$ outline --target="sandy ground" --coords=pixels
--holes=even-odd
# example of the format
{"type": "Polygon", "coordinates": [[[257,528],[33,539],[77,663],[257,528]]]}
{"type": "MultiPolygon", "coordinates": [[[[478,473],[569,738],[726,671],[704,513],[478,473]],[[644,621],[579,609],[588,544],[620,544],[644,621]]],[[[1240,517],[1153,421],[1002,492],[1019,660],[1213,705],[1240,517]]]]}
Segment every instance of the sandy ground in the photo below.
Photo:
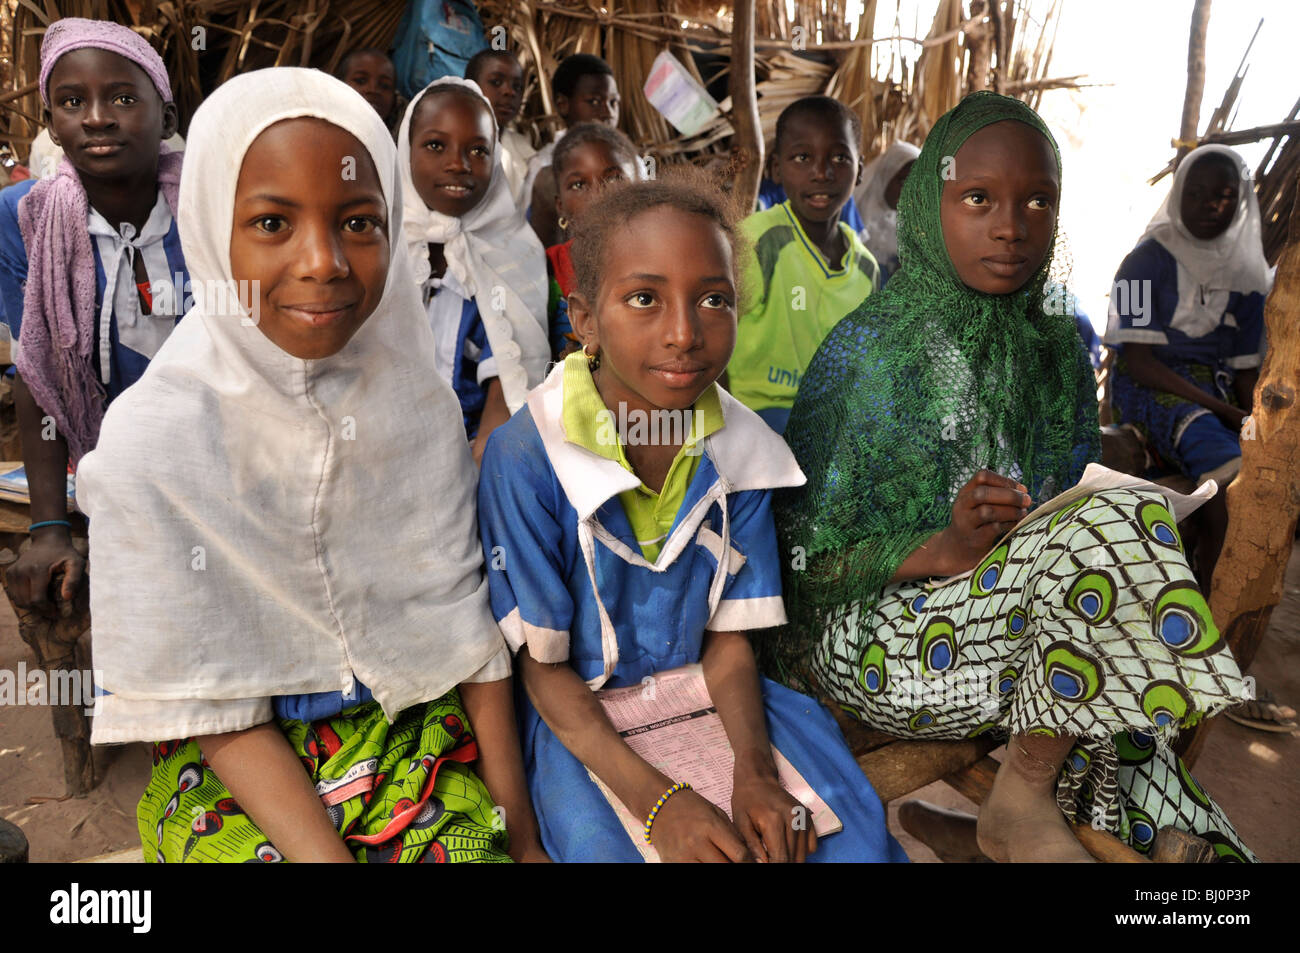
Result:
{"type": "MultiPolygon", "coordinates": [[[[97,786],[87,798],[65,799],[60,749],[46,708],[0,706],[0,815],[23,829],[29,841],[31,862],[69,861],[139,846],[134,806],[150,775],[149,746],[133,745],[96,749],[97,786]]],[[[1300,737],[1256,731],[1219,717],[1195,771],[1198,780],[1221,804],[1247,844],[1265,861],[1300,861],[1300,737]]],[[[1252,670],[1261,685],[1300,708],[1300,550],[1299,546],[1290,563],[1284,601],[1273,614],[1271,626],[1252,670]]],[[[18,637],[16,622],[6,601],[0,599],[0,669],[15,671],[21,660],[32,666],[34,658],[18,637]]],[[[974,805],[939,781],[912,796],[951,808],[972,810],[974,805]]],[[[915,862],[934,862],[933,854],[897,827],[897,802],[890,809],[891,828],[915,862]]]]}

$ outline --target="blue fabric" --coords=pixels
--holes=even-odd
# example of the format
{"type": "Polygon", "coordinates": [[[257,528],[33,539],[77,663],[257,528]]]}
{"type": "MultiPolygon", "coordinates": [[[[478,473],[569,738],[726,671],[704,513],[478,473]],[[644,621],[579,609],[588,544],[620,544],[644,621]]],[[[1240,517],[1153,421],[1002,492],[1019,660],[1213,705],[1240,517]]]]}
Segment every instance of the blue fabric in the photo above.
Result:
{"type": "MultiPolygon", "coordinates": [[[[500,621],[516,609],[530,625],[569,633],[569,663],[584,680],[599,676],[603,668],[598,610],[577,537],[577,517],[552,468],[527,406],[491,435],[484,455],[479,486],[479,515],[484,551],[505,553],[504,560],[490,560],[489,585],[493,614],[500,621]]],[[[691,546],[661,573],[629,564],[597,542],[595,581],[619,638],[619,660],[607,687],[638,684],[645,675],[700,661],[708,614],[708,589],[718,563],[702,544],[691,546]]],[[[770,738],[841,819],[846,829],[825,839],[812,859],[819,861],[904,861],[906,856],[887,831],[884,810],[852,756],[832,717],[816,702],[764,678],[762,688],[770,738]]],[[[579,761],[564,748],[524,695],[520,697],[521,742],[528,782],[546,850],[558,861],[639,861],[641,856],[579,761]]],[[[732,545],[748,558],[737,573],[726,578],[723,602],[781,595],[779,555],[768,491],[746,491],[728,495],[732,545]]],[[[637,543],[618,497],[611,498],[596,512],[600,524],[636,552],[637,543]]],[[[700,461],[673,527],[719,478],[707,453],[700,461]]],[[[715,503],[704,524],[721,531],[721,509],[715,503]]]]}
{"type": "Polygon", "coordinates": [[[1213,332],[1194,338],[1170,323],[1178,305],[1177,264],[1173,255],[1155,239],[1147,239],[1139,244],[1122,262],[1116,276],[1116,284],[1150,282],[1150,308],[1141,314],[1132,304],[1118,315],[1121,340],[1126,331],[1156,332],[1165,335],[1166,344],[1151,343],[1154,356],[1167,365],[1194,363],[1216,366],[1232,358],[1257,354],[1262,342],[1264,296],[1258,293],[1231,293],[1223,314],[1233,316],[1235,328],[1223,319],[1213,332]]]}
{"type": "MultiPolygon", "coordinates": [[[[1216,398],[1235,405],[1236,399],[1232,385],[1237,372],[1230,363],[1258,353],[1262,342],[1264,296],[1258,293],[1230,293],[1221,322],[1209,333],[1193,338],[1170,324],[1178,303],[1177,264],[1172,254],[1152,238],[1140,243],[1124,260],[1116,276],[1116,284],[1126,282],[1129,288],[1142,288],[1141,298],[1148,306],[1142,313],[1134,306],[1131,293],[1128,309],[1118,308],[1119,336],[1149,332],[1164,336],[1165,344],[1147,340],[1154,356],[1174,373],[1216,398]]],[[[1226,451],[1224,434],[1213,433],[1212,444],[1197,450],[1181,431],[1185,418],[1204,409],[1200,404],[1137,384],[1128,373],[1123,343],[1119,343],[1112,383],[1112,401],[1116,422],[1136,424],[1163,463],[1194,478],[1215,467],[1198,470],[1204,460],[1220,458],[1226,451]]],[[[1213,432],[1208,423],[1200,426],[1194,433],[1213,432]]],[[[1240,455],[1239,443],[1236,452],[1221,461],[1240,455]]],[[[1236,444],[1236,436],[1224,429],[1236,444]]]]}
{"type": "Polygon", "coordinates": [[[374,700],[371,690],[356,679],[352,691],[346,694],[341,691],[333,691],[277,696],[273,697],[272,702],[276,717],[282,719],[293,719],[307,724],[336,717],[343,711],[374,700]]]}
{"type": "MultiPolygon", "coordinates": [[[[460,322],[457,333],[452,380],[450,382],[461,406],[464,425],[468,439],[473,439],[477,434],[481,415],[486,403],[487,387],[478,383],[478,365],[492,356],[491,346],[475,298],[463,299],[460,322]]],[[[439,294],[453,293],[444,288],[439,294]]]]}
{"type": "Polygon", "coordinates": [[[1241,449],[1238,434],[1230,429],[1216,415],[1208,413],[1191,421],[1185,429],[1177,445],[1177,450],[1183,465],[1189,475],[1196,477],[1209,473],[1231,460],[1241,456],[1241,449]]]}
{"type": "Polygon", "coordinates": [[[1094,329],[1090,318],[1082,309],[1076,306],[1074,318],[1082,341],[1088,353],[1089,360],[1095,372],[1101,365],[1101,341],[1094,329]]]}
{"type": "MultiPolygon", "coordinates": [[[[31,179],[0,190],[0,300],[12,339],[19,340],[23,315],[23,288],[27,274],[27,255],[17,218],[18,203],[38,180],[31,179]]],[[[110,380],[105,389],[108,403],[137,380],[148,366],[149,358],[120,344],[117,319],[115,314],[110,321],[110,380]]],[[[186,304],[190,300],[188,274],[185,266],[177,221],[173,218],[170,229],[163,243],[170,269],[169,279],[175,284],[179,274],[181,282],[175,286],[177,298],[184,293],[186,304]]],[[[95,322],[92,358],[96,375],[100,374],[98,315],[106,285],[106,277],[96,241],[90,243],[95,260],[96,276],[95,322]]]]}
{"type": "Polygon", "coordinates": [[[777,434],[784,434],[792,407],[769,407],[757,410],[756,412],[777,434]]]}
{"type": "MultiPolygon", "coordinates": [[[[762,211],[784,202],[787,196],[783,186],[765,177],[761,179],[757,202],[757,211],[762,211]]],[[[856,233],[861,234],[865,226],[852,196],[850,195],[840,214],[840,220],[850,226],[856,233]]]]}

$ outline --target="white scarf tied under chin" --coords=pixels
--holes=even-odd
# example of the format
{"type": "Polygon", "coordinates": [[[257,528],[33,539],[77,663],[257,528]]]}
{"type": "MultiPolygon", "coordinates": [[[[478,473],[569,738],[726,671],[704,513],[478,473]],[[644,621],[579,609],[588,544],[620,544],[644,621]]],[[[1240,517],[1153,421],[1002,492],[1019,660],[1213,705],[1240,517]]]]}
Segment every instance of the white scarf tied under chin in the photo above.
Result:
{"type": "Polygon", "coordinates": [[[1260,214],[1252,176],[1240,155],[1226,146],[1211,144],[1192,150],[1180,163],[1168,196],[1148,225],[1140,240],[1154,238],[1175,258],[1177,265],[1178,304],[1171,323],[1193,337],[1203,336],[1218,327],[1232,292],[1269,294],[1275,272],[1264,257],[1260,214]],[[1223,233],[1210,240],[1199,240],[1188,231],[1182,219],[1181,204],[1188,175],[1197,160],[1208,154],[1222,154],[1230,160],[1239,172],[1239,199],[1233,218],[1223,233]]]}
{"type": "Polygon", "coordinates": [[[105,689],[128,700],[232,700],[350,689],[356,679],[368,686],[390,719],[410,705],[434,699],[481,670],[505,646],[491,613],[475,516],[476,473],[455,394],[432,369],[435,344],[399,237],[401,206],[395,149],[375,110],[349,86],[315,69],[271,68],[233,77],[210,95],[193,117],[177,215],[195,302],[139,380],[109,406],[96,448],[81,460],[77,500],[90,517],[91,610],[95,620],[95,662],[105,689]],[[306,361],[279,349],[243,312],[235,298],[213,292],[234,282],[230,254],[236,186],[249,147],[269,125],[296,118],[319,118],[351,134],[372,159],[386,203],[390,237],[387,281],[373,313],[336,355],[306,361]]]}
{"type": "Polygon", "coordinates": [[[503,168],[495,115],[476,83],[451,76],[436,80],[413,98],[405,113],[398,133],[398,150],[403,199],[403,237],[406,242],[416,285],[421,288],[430,276],[428,244],[442,244],[447,269],[475,298],[497,364],[503,395],[511,414],[521,407],[529,390],[543,381],[550,356],[547,328],[548,284],[544,249],[516,204],[503,168]],[[491,179],[484,198],[462,218],[447,216],[427,207],[416,191],[411,174],[410,124],[421,99],[430,92],[450,86],[467,88],[482,100],[495,128],[491,179]]]}

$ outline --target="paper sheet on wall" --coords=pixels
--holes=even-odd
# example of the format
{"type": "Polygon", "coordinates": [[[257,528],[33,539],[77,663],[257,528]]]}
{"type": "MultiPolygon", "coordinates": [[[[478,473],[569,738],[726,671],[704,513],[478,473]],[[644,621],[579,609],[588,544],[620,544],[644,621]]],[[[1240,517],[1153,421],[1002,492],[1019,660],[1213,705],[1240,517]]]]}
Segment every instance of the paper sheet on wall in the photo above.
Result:
{"type": "MultiPolygon", "coordinates": [[[[731,816],[734,756],[719,714],[713,706],[699,663],[659,673],[643,685],[601,690],[596,693],[612,724],[634,752],[673,780],[689,782],[693,790],[731,816]]],[[[790,794],[808,809],[809,818],[819,838],[843,830],[841,821],[783,755],[774,746],[773,751],[781,783],[790,794]]],[[[648,862],[659,862],[658,852],[643,840],[644,819],[635,817],[603,782],[589,771],[589,775],[610,803],[637,848],[648,862]]]]}
{"type": "Polygon", "coordinates": [[[719,111],[718,103],[671,52],[663,50],[656,57],[643,86],[643,91],[648,101],[676,128],[685,136],[695,135],[719,111]]]}
{"type": "MultiPolygon", "coordinates": [[[[989,550],[994,550],[1021,527],[1030,522],[1063,509],[1081,498],[1101,491],[1113,489],[1144,489],[1160,493],[1165,497],[1175,522],[1180,522],[1213,497],[1219,488],[1214,480],[1207,481],[1190,494],[1184,494],[1162,485],[1094,463],[1089,463],[1077,484],[1036,507],[1021,520],[989,550]]],[[[963,573],[935,581],[936,586],[967,577],[973,572],[974,568],[963,573]]]]}

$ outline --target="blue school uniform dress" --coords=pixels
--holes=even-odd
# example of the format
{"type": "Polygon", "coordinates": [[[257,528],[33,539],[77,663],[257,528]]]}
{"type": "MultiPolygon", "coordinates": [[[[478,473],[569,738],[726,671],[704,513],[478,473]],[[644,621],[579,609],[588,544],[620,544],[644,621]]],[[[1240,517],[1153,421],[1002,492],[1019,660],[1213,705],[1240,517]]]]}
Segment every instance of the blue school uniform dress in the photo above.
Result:
{"type": "Polygon", "coordinates": [[[1208,478],[1229,479],[1235,474],[1241,453],[1238,434],[1208,409],[1196,403],[1137,384],[1127,373],[1123,345],[1130,343],[1150,344],[1154,356],[1171,370],[1200,389],[1230,404],[1237,404],[1231,385],[1238,372],[1260,366],[1263,331],[1264,294],[1217,290],[1200,300],[1191,276],[1158,240],[1151,238],[1140,243],[1123,261],[1117,274],[1104,342],[1120,348],[1111,390],[1116,423],[1135,423],[1162,460],[1201,482],[1208,478]]]}
{"type": "MultiPolygon", "coordinates": [[[[127,240],[92,208],[87,222],[95,261],[96,285],[93,362],[109,403],[140,377],[184,312],[189,278],[185,267],[178,227],[161,192],[141,233],[127,240]],[[142,313],[134,270],[135,255],[143,257],[148,282],[149,313],[142,313]]],[[[37,182],[33,178],[0,191],[0,304],[14,344],[11,354],[16,364],[23,313],[23,289],[27,275],[27,252],[18,223],[18,203],[37,182]]]]}
{"type": "MultiPolygon", "coordinates": [[[[556,367],[518,413],[493,433],[484,454],[479,486],[479,522],[487,561],[492,609],[513,652],[526,645],[534,660],[569,664],[593,689],[639,684],[644,676],[700,661],[705,631],[753,631],[785,623],[778,549],[770,503],[772,488],[801,484],[803,477],[784,443],[758,416],[718,388],[723,426],[703,439],[703,451],[655,562],[646,560],[619,494],[640,488],[640,480],[621,464],[566,439],[563,418],[565,370],[575,362],[587,374],[581,353],[556,367]]],[[[841,819],[844,829],[819,841],[814,861],[906,861],[904,853],[887,831],[884,809],[852,756],[832,716],[817,702],[767,679],[760,680],[770,739],[841,819]]],[[[640,861],[639,852],[583,766],[561,743],[525,696],[520,698],[521,740],[528,783],[546,851],[557,861],[640,861]]]]}
{"type": "Polygon", "coordinates": [[[486,403],[487,383],[498,375],[497,365],[492,353],[490,342],[475,299],[449,271],[442,279],[432,277],[426,281],[424,288],[425,302],[436,344],[435,360],[438,373],[450,383],[460,403],[467,437],[470,441],[477,435],[481,414],[486,403]]]}

